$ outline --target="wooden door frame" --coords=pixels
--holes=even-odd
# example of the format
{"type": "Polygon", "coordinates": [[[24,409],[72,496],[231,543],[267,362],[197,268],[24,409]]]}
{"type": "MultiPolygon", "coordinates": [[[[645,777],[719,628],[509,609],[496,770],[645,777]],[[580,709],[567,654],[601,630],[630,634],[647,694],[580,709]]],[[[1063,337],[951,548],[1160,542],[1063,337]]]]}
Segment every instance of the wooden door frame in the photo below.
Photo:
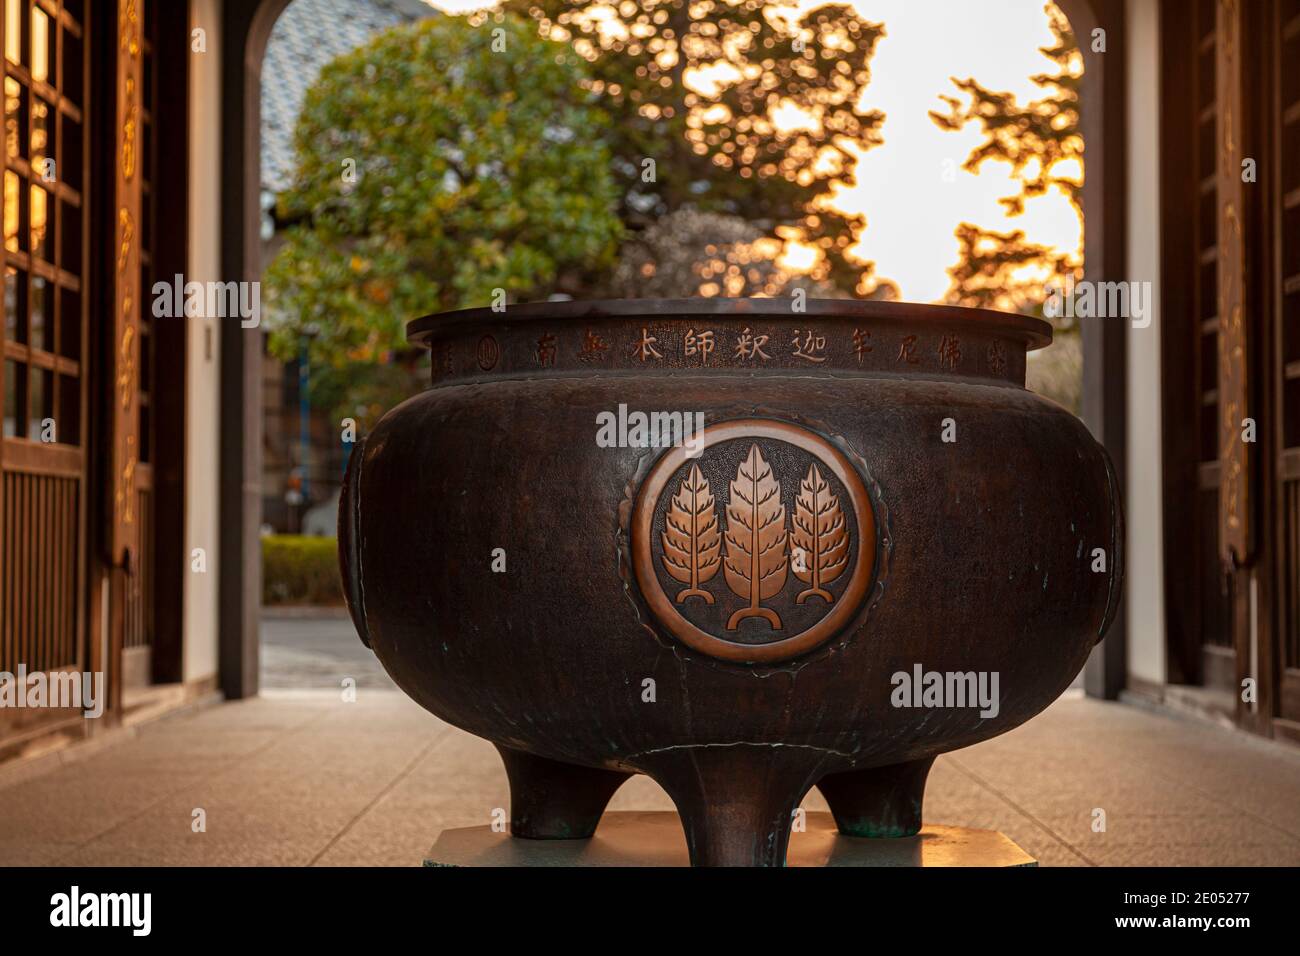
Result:
{"type": "MultiPolygon", "coordinates": [[[[89,454],[87,504],[83,529],[86,540],[87,627],[91,670],[104,673],[108,697],[105,713],[112,718],[121,713],[120,647],[114,648],[110,613],[114,577],[105,534],[112,520],[111,505],[112,468],[106,450],[113,434],[110,416],[112,365],[108,360],[113,345],[110,324],[102,318],[116,313],[110,249],[114,246],[113,218],[115,163],[90,163],[86,187],[89,194],[88,241],[92,253],[87,261],[87,306],[93,319],[88,324],[86,348],[89,403],[83,426],[89,454]]],[[[88,154],[112,156],[116,134],[117,66],[117,3],[87,4],[90,94],[87,112],[88,154]]]]}
{"type": "Polygon", "coordinates": [[[1257,158],[1257,184],[1243,184],[1244,257],[1244,300],[1250,340],[1248,398],[1250,414],[1256,418],[1260,438],[1252,450],[1250,559],[1237,599],[1235,637],[1238,688],[1246,678],[1254,678],[1258,695],[1253,705],[1236,693],[1237,721],[1244,729],[1266,736],[1273,736],[1280,678],[1274,647],[1280,630],[1276,606],[1279,576],[1277,460],[1282,446],[1274,371],[1277,355],[1273,332],[1280,332],[1281,317],[1273,302],[1274,278],[1273,255],[1280,245],[1275,239],[1272,196],[1278,184],[1278,166],[1269,159],[1276,154],[1271,128],[1275,67],[1269,24],[1280,5],[1276,0],[1241,5],[1241,154],[1257,158]],[[1255,589],[1252,621],[1252,582],[1255,589]]]}
{"type": "MultiPolygon", "coordinates": [[[[187,411],[188,319],[180,317],[153,321],[154,356],[167,355],[165,360],[156,358],[152,370],[153,379],[154,581],[154,642],[152,652],[152,682],[175,683],[184,680],[184,584],[189,564],[185,549],[186,472],[185,429],[187,411]]],[[[156,93],[154,129],[168,131],[166,160],[154,165],[154,232],[151,252],[157,280],[189,272],[189,159],[190,3],[171,3],[166,0],[146,0],[157,9],[159,35],[168,39],[153,49],[156,93]],[[160,202],[166,213],[157,210],[160,202]]],[[[162,151],[159,137],[155,137],[154,150],[162,151]]]]}
{"type": "MultiPolygon", "coordinates": [[[[224,322],[220,328],[221,374],[220,508],[219,667],[221,688],[229,700],[257,695],[259,685],[259,627],[261,596],[261,558],[262,404],[261,400],[262,332],[244,329],[238,322],[224,322]]],[[[223,0],[222,13],[222,193],[227,199],[222,225],[222,272],[226,278],[251,282],[261,280],[260,229],[260,109],[262,64],[274,24],[291,0],[223,0]]]]}
{"type": "Polygon", "coordinates": [[[1187,286],[1186,263],[1196,260],[1196,242],[1187,197],[1196,193],[1195,166],[1190,162],[1171,162],[1176,147],[1186,147],[1187,131],[1196,125],[1196,100],[1184,92],[1195,87],[1195,59],[1177,54],[1195,48],[1195,18],[1171,7],[1178,0],[1162,0],[1160,20],[1161,61],[1159,94],[1161,155],[1160,186],[1161,241],[1160,280],[1162,334],[1161,340],[1162,474],[1166,684],[1197,684],[1202,680],[1200,602],[1188,599],[1188,583],[1197,581],[1194,558],[1198,544],[1199,430],[1174,419],[1196,395],[1196,362],[1191,331],[1174,325],[1178,316],[1191,316],[1197,322],[1195,298],[1187,286]]]}
{"type": "MultiPolygon", "coordinates": [[[[1079,92],[1080,126],[1084,140],[1086,173],[1081,193],[1084,227],[1084,278],[1095,283],[1127,275],[1127,107],[1125,3],[1121,0],[1056,0],[1071,25],[1085,65],[1079,92]],[[1093,52],[1091,40],[1095,30],[1104,30],[1105,52],[1093,52]]],[[[1082,419],[1110,456],[1122,497],[1128,488],[1127,435],[1127,324],[1105,318],[1082,323],[1083,364],[1082,419]]],[[[1085,692],[1091,697],[1116,700],[1127,684],[1127,643],[1126,598],[1121,588],[1117,609],[1105,639],[1093,649],[1084,670],[1085,692]]]]}
{"type": "MultiPolygon", "coordinates": [[[[261,338],[227,322],[221,330],[222,375],[221,507],[220,664],[222,688],[231,699],[258,692],[258,620],[260,605],[261,358],[261,338]]],[[[1080,95],[1080,120],[1088,155],[1087,175],[1082,192],[1085,223],[1085,274],[1091,281],[1126,274],[1126,208],[1124,0],[1057,0],[1080,41],[1085,68],[1080,95]],[[1106,53],[1093,53],[1088,39],[1096,28],[1106,30],[1106,53]]],[[[223,4],[222,187],[232,213],[222,223],[222,270],[227,277],[253,281],[260,279],[260,103],[262,62],[273,25],[291,0],[226,0],[223,4]]],[[[1127,488],[1127,406],[1126,329],[1114,322],[1087,323],[1083,335],[1084,362],[1083,419],[1111,456],[1120,489],[1127,488]]],[[[1126,627],[1123,595],[1107,637],[1092,653],[1085,672],[1086,690],[1092,696],[1115,699],[1126,684],[1126,627]]]]}
{"type": "Polygon", "coordinates": [[[1246,98],[1254,107],[1251,116],[1261,168],[1256,255],[1251,264],[1259,280],[1253,284],[1260,321],[1261,361],[1259,405],[1270,417],[1270,428],[1260,430],[1269,436],[1260,449],[1260,519],[1261,536],[1258,652],[1259,676],[1259,705],[1250,718],[1253,730],[1300,744],[1300,721],[1286,705],[1295,702],[1295,685],[1288,687],[1284,628],[1295,626],[1281,608],[1286,588],[1286,554],[1282,542],[1287,528],[1282,495],[1282,453],[1286,447],[1284,403],[1284,304],[1283,221],[1277,212],[1283,208],[1282,144],[1275,122],[1283,111],[1280,58],[1273,40],[1283,36],[1282,5],[1278,0],[1250,7],[1257,44],[1251,53],[1261,66],[1252,76],[1259,85],[1246,90],[1246,98]]]}
{"type": "MultiPolygon", "coordinates": [[[[1224,573],[1232,594],[1231,622],[1237,686],[1250,677],[1256,682],[1256,702],[1248,704],[1234,687],[1235,718],[1240,727],[1269,737],[1281,732],[1279,716],[1281,618],[1277,605],[1284,566],[1279,541],[1278,459],[1282,444],[1278,364],[1282,328],[1278,292],[1280,225],[1275,216],[1281,155],[1270,124],[1275,109],[1278,65],[1271,49],[1277,0],[1237,6],[1241,19],[1235,32],[1239,48],[1225,58],[1223,49],[1216,49],[1216,100],[1222,96],[1224,62],[1234,64],[1232,82],[1227,88],[1233,105],[1235,154],[1224,156],[1222,123],[1216,131],[1215,154],[1219,189],[1230,185],[1242,227],[1242,249],[1230,271],[1232,284],[1241,289],[1246,349],[1245,415],[1256,419],[1259,437],[1248,463],[1240,507],[1246,523],[1232,542],[1236,569],[1224,573]],[[1257,184],[1241,184],[1237,166],[1240,156],[1257,158],[1257,184]]],[[[1196,582],[1193,554],[1198,542],[1186,515],[1197,515],[1198,438],[1177,427],[1181,410],[1194,392],[1197,361],[1180,330],[1162,337],[1162,380],[1165,519],[1163,550],[1166,600],[1168,683],[1198,684],[1202,681],[1200,608],[1185,601],[1187,582],[1196,582]]],[[[1182,4],[1167,0],[1162,4],[1162,93],[1161,140],[1169,151],[1161,172],[1162,302],[1166,318],[1194,311],[1185,287],[1187,265],[1197,254],[1187,224],[1187,196],[1195,194],[1192,171],[1174,159],[1196,117],[1194,102],[1183,112],[1178,90],[1190,86],[1193,66],[1178,51],[1194,51],[1197,42],[1182,4]]],[[[1220,283],[1224,276],[1223,225],[1219,221],[1220,283]]],[[[1222,391],[1223,367],[1216,361],[1222,391]]],[[[1221,449],[1231,435],[1221,432],[1221,449]]],[[[1221,219],[1222,195],[1215,215],[1221,219]]],[[[1220,332],[1220,361],[1225,346],[1220,332]]],[[[1226,506],[1220,497],[1220,521],[1226,506]]]]}
{"type": "MultiPolygon", "coordinates": [[[[84,419],[91,462],[88,487],[99,492],[86,495],[88,637],[92,670],[105,672],[110,712],[119,716],[122,708],[123,619],[127,568],[114,533],[114,495],[120,467],[112,453],[120,424],[114,413],[118,370],[118,345],[112,321],[91,321],[86,352],[92,402],[84,419]]],[[[158,364],[154,388],[167,412],[155,425],[155,434],[166,438],[156,444],[154,464],[155,489],[154,562],[159,574],[155,582],[155,626],[163,638],[152,654],[153,682],[178,682],[183,676],[184,517],[185,499],[185,318],[158,320],[154,329],[176,360],[158,364]]],[[[87,190],[91,198],[87,299],[92,315],[113,317],[119,313],[114,252],[119,246],[118,144],[121,73],[118,15],[124,0],[87,6],[95,40],[90,57],[89,155],[114,157],[114,163],[89,163],[87,190]]],[[[156,269],[186,273],[188,246],[188,4],[161,3],[159,9],[171,30],[184,29],[185,42],[166,44],[157,52],[168,61],[167,76],[175,88],[159,100],[162,110],[153,125],[180,132],[182,145],[169,148],[169,162],[159,164],[158,194],[178,197],[156,221],[162,230],[153,245],[159,252],[156,269]]],[[[151,290],[136,289],[136,310],[151,302],[151,290]]],[[[132,560],[139,562],[139,543],[132,560]]]]}

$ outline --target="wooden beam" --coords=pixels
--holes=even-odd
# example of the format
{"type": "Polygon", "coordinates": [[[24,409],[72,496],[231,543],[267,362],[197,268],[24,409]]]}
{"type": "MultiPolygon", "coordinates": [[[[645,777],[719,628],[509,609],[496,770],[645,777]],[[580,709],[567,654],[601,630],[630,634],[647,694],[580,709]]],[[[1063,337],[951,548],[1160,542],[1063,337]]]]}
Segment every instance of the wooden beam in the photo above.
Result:
{"type": "MultiPolygon", "coordinates": [[[[244,329],[238,322],[225,321],[220,328],[221,367],[220,562],[220,679],[226,697],[239,698],[257,694],[261,579],[260,543],[262,438],[261,385],[262,329],[244,329]]],[[[261,277],[260,232],[260,114],[261,68],[271,29],[290,0],[225,0],[222,6],[222,192],[228,199],[222,224],[222,270],[227,280],[259,281],[261,277]]]]}
{"type": "MultiPolygon", "coordinates": [[[[1127,274],[1126,221],[1127,212],[1125,46],[1124,3],[1120,0],[1060,0],[1059,5],[1070,21],[1085,65],[1080,87],[1080,124],[1087,153],[1087,173],[1082,195],[1085,230],[1084,278],[1101,282],[1127,274]],[[1106,52],[1092,52],[1092,34],[1097,29],[1105,30],[1106,52]]],[[[1082,324],[1083,358],[1082,417],[1094,436],[1108,450],[1122,495],[1127,486],[1127,328],[1115,320],[1093,320],[1082,324]]],[[[1125,598],[1123,594],[1106,639],[1095,647],[1085,667],[1085,690],[1091,696],[1114,700],[1124,688],[1127,669],[1125,598]]]]}
{"type": "MultiPolygon", "coordinates": [[[[1230,622],[1236,658],[1236,685],[1250,678],[1261,691],[1266,682],[1257,671],[1259,657],[1252,617],[1252,583],[1256,566],[1265,572],[1270,562],[1259,562],[1258,513],[1259,508],[1258,443],[1242,440],[1246,420],[1255,420],[1257,436],[1268,424],[1260,421],[1259,354],[1262,343],[1262,298],[1253,286],[1259,281],[1260,187],[1255,181],[1244,182],[1243,161],[1260,159],[1259,91],[1254,89],[1254,61],[1260,52],[1250,38],[1252,15],[1238,0],[1219,0],[1216,11],[1216,98],[1219,105],[1216,132],[1216,172],[1218,187],[1217,269],[1219,330],[1218,371],[1219,408],[1218,441],[1221,478],[1219,489],[1219,556],[1231,588],[1230,622]]],[[[1258,728],[1262,714],[1234,690],[1238,723],[1258,728]]],[[[1272,589],[1265,580],[1263,594],[1271,597],[1272,589]]]]}
{"type": "Polygon", "coordinates": [[[1243,420],[1255,413],[1249,392],[1252,343],[1246,311],[1245,190],[1242,174],[1245,102],[1242,87],[1242,39],[1243,19],[1238,0],[1218,0],[1216,30],[1217,163],[1216,168],[1218,212],[1217,273],[1219,329],[1218,370],[1219,416],[1219,456],[1221,463],[1219,542],[1221,559],[1229,570],[1249,565],[1254,552],[1251,485],[1252,466],[1251,445],[1242,441],[1243,420]]]}
{"type": "MultiPolygon", "coordinates": [[[[168,357],[154,364],[154,394],[160,398],[152,409],[154,426],[155,604],[152,680],[157,684],[183,681],[184,580],[190,566],[184,540],[186,503],[185,440],[188,321],[182,317],[154,320],[155,354],[168,357]]],[[[181,131],[180,135],[169,137],[165,155],[155,165],[153,209],[167,209],[166,215],[156,215],[153,272],[157,280],[188,272],[189,185],[188,170],[188,120],[190,32],[189,3],[159,3],[150,11],[162,41],[153,52],[156,90],[155,129],[181,131]]],[[[155,150],[164,149],[155,136],[155,150]]]]}
{"type": "Polygon", "coordinates": [[[1195,166],[1187,161],[1188,131],[1196,128],[1197,102],[1185,92],[1196,89],[1197,50],[1196,21],[1178,0],[1163,0],[1161,7],[1160,135],[1161,139],[1160,201],[1162,241],[1160,295],[1161,351],[1163,556],[1164,578],[1166,680],[1172,684],[1198,683],[1201,669],[1201,602],[1188,596],[1188,582],[1196,580],[1197,522],[1199,480],[1198,429],[1187,426],[1187,408],[1197,397],[1197,336],[1217,332],[1217,321],[1199,324],[1195,285],[1187,281],[1185,264],[1196,257],[1196,205],[1188,201],[1208,181],[1213,192],[1214,176],[1204,177],[1198,182],[1195,166]]]}
{"type": "Polygon", "coordinates": [[[109,363],[111,369],[109,519],[107,558],[111,576],[108,668],[120,678],[111,682],[115,706],[120,705],[121,667],[127,577],[136,573],[140,558],[139,522],[137,512],[136,473],[140,451],[138,390],[140,354],[140,246],[142,230],[142,140],[140,122],[143,89],[142,0],[119,0],[116,27],[114,190],[111,216],[114,241],[111,250],[110,282],[113,298],[109,363]]]}

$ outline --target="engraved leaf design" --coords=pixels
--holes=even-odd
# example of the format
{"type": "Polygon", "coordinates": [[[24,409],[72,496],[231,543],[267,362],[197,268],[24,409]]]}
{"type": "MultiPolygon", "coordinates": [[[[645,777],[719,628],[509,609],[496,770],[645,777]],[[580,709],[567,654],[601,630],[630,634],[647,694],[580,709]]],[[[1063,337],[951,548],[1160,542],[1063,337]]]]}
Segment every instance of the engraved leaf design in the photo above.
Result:
{"type": "Polygon", "coordinates": [[[755,442],[738,468],[736,479],[730,483],[730,499],[727,506],[726,553],[724,568],[727,583],[735,593],[748,599],[751,607],[757,607],[761,600],[775,595],[785,584],[787,572],[785,509],[780,498],[780,486],[755,442]]]}
{"type": "Polygon", "coordinates": [[[838,578],[848,566],[849,540],[847,522],[838,500],[815,464],[811,464],[796,499],[791,532],[791,547],[802,552],[803,561],[794,563],[793,570],[797,578],[812,586],[797,597],[797,603],[802,603],[813,594],[823,597],[828,603],[834,599],[823,587],[838,578]]]}
{"type": "Polygon", "coordinates": [[[676,597],[679,604],[688,596],[702,596],[709,604],[713,603],[713,596],[698,587],[715,576],[721,563],[720,554],[721,537],[713,498],[708,482],[696,464],[692,464],[690,471],[682,481],[665,514],[665,528],[661,537],[663,546],[662,559],[665,570],[675,579],[689,586],[676,597]]]}

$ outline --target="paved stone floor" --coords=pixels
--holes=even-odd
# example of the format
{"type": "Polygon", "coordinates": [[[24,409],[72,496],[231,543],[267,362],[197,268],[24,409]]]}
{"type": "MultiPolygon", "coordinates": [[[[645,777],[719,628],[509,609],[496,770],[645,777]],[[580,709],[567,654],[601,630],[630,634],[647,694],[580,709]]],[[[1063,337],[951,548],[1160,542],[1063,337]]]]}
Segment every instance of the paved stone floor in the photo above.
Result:
{"type": "Polygon", "coordinates": [[[395,688],[394,684],[374,655],[361,643],[345,611],[329,617],[263,617],[260,630],[261,644],[260,662],[262,687],[274,689],[295,688],[299,689],[337,687],[345,676],[354,678],[357,688],[395,688]]]}
{"type": "MultiPolygon", "coordinates": [[[[275,625],[266,652],[281,657],[261,698],[211,707],[145,724],[109,747],[72,749],[54,769],[35,775],[6,775],[0,789],[0,864],[417,865],[441,828],[489,823],[494,808],[508,806],[506,779],[491,745],[439,722],[381,680],[362,680],[364,660],[342,641],[320,639],[336,655],[334,663],[306,654],[288,663],[312,631],[275,625]],[[343,702],[340,676],[358,676],[357,701],[343,702]],[[194,833],[191,824],[197,808],[206,814],[206,832],[194,833]]],[[[928,822],[999,829],[1046,865],[1300,865],[1300,752],[1203,723],[1123,704],[1095,702],[1070,692],[1036,719],[1004,736],[940,758],[930,776],[925,815],[928,822]],[[1106,832],[1092,832],[1094,808],[1106,811],[1106,832]]],[[[669,809],[667,797],[648,779],[635,777],[616,794],[612,809],[669,809]]],[[[315,625],[315,635],[348,633],[346,622],[315,625]]],[[[803,804],[810,810],[826,809],[815,790],[803,804]]]]}

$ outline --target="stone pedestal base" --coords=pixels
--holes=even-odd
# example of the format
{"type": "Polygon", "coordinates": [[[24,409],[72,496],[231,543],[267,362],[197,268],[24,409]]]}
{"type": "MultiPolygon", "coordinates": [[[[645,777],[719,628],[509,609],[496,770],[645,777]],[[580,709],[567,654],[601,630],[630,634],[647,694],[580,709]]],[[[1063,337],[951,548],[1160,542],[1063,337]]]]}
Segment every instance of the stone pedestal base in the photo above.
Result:
{"type": "MultiPolygon", "coordinates": [[[[621,866],[682,867],[689,865],[686,842],[676,812],[606,812],[592,838],[584,840],[544,840],[518,839],[485,826],[444,830],[424,859],[425,866],[541,867],[568,866],[617,867],[621,866]]],[[[1036,866],[1037,862],[1001,832],[989,830],[927,825],[914,837],[870,839],[840,836],[830,813],[807,812],[804,831],[792,832],[787,861],[788,866],[979,867],[1036,866]]]]}

